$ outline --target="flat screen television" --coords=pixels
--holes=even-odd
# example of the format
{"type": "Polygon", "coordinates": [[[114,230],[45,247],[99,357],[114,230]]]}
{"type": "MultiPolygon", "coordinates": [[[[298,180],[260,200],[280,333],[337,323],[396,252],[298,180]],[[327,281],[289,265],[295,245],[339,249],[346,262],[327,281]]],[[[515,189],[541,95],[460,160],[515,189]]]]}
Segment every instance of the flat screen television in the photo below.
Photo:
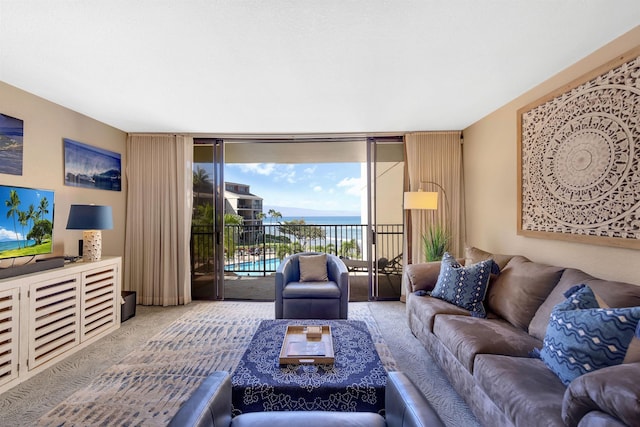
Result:
{"type": "Polygon", "coordinates": [[[53,253],[53,226],[54,204],[54,191],[14,186],[0,185],[0,259],[24,257],[53,253]]]}

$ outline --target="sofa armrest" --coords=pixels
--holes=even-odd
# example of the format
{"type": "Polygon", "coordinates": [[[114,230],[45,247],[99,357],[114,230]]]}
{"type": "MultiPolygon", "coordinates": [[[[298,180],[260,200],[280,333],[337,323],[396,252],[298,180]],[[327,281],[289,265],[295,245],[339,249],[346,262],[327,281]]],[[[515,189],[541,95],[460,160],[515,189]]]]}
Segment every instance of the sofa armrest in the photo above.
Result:
{"type": "Polygon", "coordinates": [[[389,372],[385,395],[385,416],[387,427],[444,427],[443,423],[435,411],[422,393],[405,374],[398,372],[389,372]]]}
{"type": "Polygon", "coordinates": [[[231,424],[232,406],[232,389],[230,377],[227,372],[215,372],[205,379],[202,383],[184,403],[180,408],[169,424],[170,427],[226,427],[231,424]]]}
{"type": "Polygon", "coordinates": [[[441,262],[438,261],[424,263],[412,264],[405,266],[403,276],[403,282],[406,288],[407,294],[415,292],[420,290],[431,291],[435,286],[439,275],[441,262]]]}
{"type": "Polygon", "coordinates": [[[640,418],[640,385],[637,384],[640,377],[640,362],[636,362],[608,367],[580,376],[571,382],[564,395],[562,410],[562,416],[566,426],[577,426],[585,415],[592,411],[599,411],[607,414],[627,425],[634,425],[640,418]]]}

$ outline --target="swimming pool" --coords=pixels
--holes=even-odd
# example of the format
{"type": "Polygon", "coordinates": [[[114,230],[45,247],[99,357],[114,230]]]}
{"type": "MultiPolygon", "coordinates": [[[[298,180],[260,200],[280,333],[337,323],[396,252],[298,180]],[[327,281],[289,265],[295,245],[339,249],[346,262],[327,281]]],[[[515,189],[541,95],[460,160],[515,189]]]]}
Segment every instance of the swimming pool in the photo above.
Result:
{"type": "Polygon", "coordinates": [[[237,263],[229,264],[225,265],[225,271],[239,273],[243,273],[249,275],[261,275],[265,272],[275,272],[280,262],[279,258],[269,258],[267,259],[263,259],[252,261],[237,263]]]}

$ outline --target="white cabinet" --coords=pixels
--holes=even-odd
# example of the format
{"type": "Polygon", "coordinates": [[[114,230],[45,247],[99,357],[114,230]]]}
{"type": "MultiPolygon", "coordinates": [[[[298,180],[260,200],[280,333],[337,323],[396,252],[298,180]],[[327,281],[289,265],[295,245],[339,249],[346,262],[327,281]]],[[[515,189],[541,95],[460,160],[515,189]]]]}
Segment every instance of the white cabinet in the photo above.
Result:
{"type": "Polygon", "coordinates": [[[5,391],[116,329],[120,326],[121,259],[117,257],[108,257],[96,262],[70,264],[64,267],[12,278],[0,280],[0,392],[5,391]]]}

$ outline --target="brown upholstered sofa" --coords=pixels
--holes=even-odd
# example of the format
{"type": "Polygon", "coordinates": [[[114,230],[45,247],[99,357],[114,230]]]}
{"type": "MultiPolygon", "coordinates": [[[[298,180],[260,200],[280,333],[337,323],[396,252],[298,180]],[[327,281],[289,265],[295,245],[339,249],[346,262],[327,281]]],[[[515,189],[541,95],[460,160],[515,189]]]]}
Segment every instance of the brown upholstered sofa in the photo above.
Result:
{"type": "Polygon", "coordinates": [[[501,273],[491,278],[484,302],[488,318],[472,317],[468,311],[424,293],[434,288],[440,271],[440,262],[416,264],[405,267],[403,282],[407,292],[407,312],[410,329],[423,344],[448,376],[452,384],[468,404],[481,423],[488,426],[640,426],[640,362],[622,364],[597,370],[578,377],[567,386],[538,358],[530,357],[531,350],[541,347],[553,306],[565,300],[564,293],[574,285],[586,284],[611,307],[640,306],[640,286],[598,279],[576,269],[539,264],[521,256],[493,255],[475,248],[467,248],[465,259],[457,260],[464,266],[490,257],[499,265],[501,273]]]}

